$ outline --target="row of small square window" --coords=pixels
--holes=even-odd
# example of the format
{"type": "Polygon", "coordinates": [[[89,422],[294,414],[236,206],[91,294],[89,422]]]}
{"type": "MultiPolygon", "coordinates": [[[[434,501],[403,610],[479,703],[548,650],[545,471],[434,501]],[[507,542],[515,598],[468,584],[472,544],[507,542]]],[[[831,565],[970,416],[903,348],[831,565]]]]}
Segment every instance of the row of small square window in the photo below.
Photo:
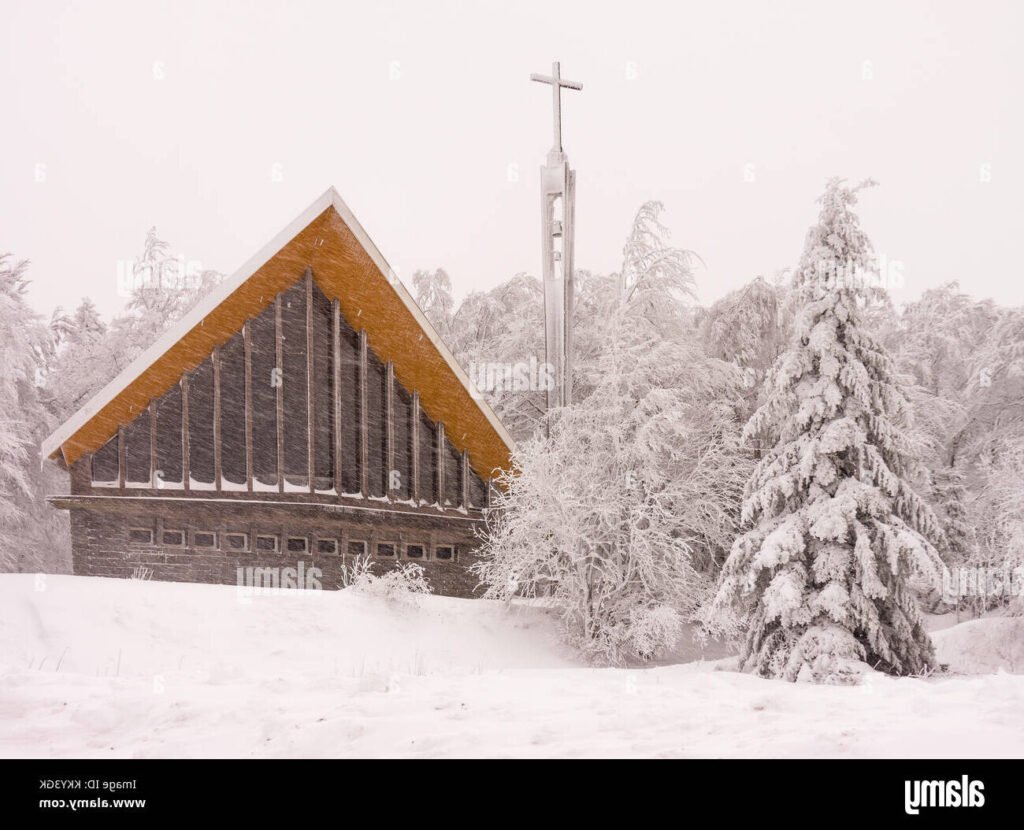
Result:
{"type": "MultiPolygon", "coordinates": [[[[238,552],[250,551],[248,532],[225,532],[223,536],[224,550],[238,552]]],[[[192,547],[200,549],[218,549],[218,533],[213,531],[192,531],[192,547]]],[[[275,534],[255,534],[254,550],[260,552],[279,552],[281,539],[275,534]]],[[[161,532],[160,545],[167,547],[186,547],[186,531],[165,529],[161,532]]],[[[134,544],[156,545],[154,531],[149,528],[130,528],[128,540],[134,544]]],[[[308,553],[310,549],[308,536],[287,536],[285,540],[285,550],[290,553],[308,553]]],[[[335,538],[316,537],[316,552],[322,554],[337,554],[339,550],[339,540],[335,538]]],[[[409,543],[404,546],[405,558],[423,560],[429,558],[427,544],[409,543]]],[[[382,558],[395,558],[402,546],[397,542],[377,542],[375,555],[382,558]]],[[[440,561],[451,561],[456,558],[454,545],[435,545],[433,558],[440,561]]],[[[348,540],[347,553],[353,556],[363,556],[367,554],[369,543],[364,540],[348,540]]]]}

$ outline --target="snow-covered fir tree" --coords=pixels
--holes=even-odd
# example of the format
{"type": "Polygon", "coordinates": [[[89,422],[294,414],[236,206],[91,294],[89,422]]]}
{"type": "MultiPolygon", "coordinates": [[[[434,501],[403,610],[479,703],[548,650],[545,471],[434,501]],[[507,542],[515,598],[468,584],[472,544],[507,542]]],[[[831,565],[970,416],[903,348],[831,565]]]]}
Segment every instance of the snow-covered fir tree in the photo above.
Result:
{"type": "Polygon", "coordinates": [[[851,682],[860,671],[862,661],[891,674],[924,673],[935,665],[933,645],[923,626],[910,581],[918,575],[936,582],[941,564],[932,541],[942,535],[934,515],[908,484],[912,465],[906,427],[910,405],[895,379],[893,359],[862,324],[863,310],[880,292],[873,278],[872,247],[853,210],[861,186],[851,188],[833,178],[822,197],[819,223],[811,228],[793,284],[800,304],[791,344],[767,376],[766,400],[747,423],[745,437],[760,440],[763,454],[746,487],[741,520],[750,528],[735,541],[708,617],[719,625],[730,620],[745,630],[740,666],[767,677],[824,682],[851,682]]]}

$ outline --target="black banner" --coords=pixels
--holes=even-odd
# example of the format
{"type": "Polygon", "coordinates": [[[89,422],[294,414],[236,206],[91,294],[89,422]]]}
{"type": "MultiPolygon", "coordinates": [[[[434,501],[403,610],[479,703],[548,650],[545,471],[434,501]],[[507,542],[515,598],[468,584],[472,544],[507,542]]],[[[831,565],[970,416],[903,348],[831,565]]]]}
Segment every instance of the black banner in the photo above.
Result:
{"type": "Polygon", "coordinates": [[[83,821],[129,818],[138,826],[149,820],[278,819],[322,817],[379,814],[379,823],[392,824],[400,818],[438,820],[441,812],[457,812],[462,821],[511,820],[550,821],[561,815],[574,822],[622,820],[686,822],[716,818],[729,823],[762,820],[785,826],[827,826],[861,818],[913,824],[962,823],[1019,818],[1024,766],[1020,761],[902,760],[754,760],[469,762],[258,760],[67,760],[0,762],[0,811],[9,827],[31,826],[6,818],[70,825],[83,821]]]}

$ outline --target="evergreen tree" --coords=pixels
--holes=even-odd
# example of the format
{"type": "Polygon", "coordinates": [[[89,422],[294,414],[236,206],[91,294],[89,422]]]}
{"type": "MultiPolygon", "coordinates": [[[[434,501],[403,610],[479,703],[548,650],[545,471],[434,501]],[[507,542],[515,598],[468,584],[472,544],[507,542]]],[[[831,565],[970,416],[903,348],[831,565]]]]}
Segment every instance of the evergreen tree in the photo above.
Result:
{"type": "Polygon", "coordinates": [[[863,325],[864,306],[878,298],[870,243],[853,211],[858,191],[833,178],[822,197],[819,223],[810,229],[793,285],[800,305],[791,343],[766,378],[766,400],[747,423],[745,437],[761,440],[764,453],[746,487],[741,520],[750,527],[734,544],[709,616],[719,623],[731,620],[745,629],[741,667],[767,677],[848,683],[859,671],[860,660],[892,674],[916,674],[934,667],[933,645],[922,624],[910,582],[918,574],[937,580],[940,562],[931,540],[942,537],[935,517],[910,486],[910,443],[905,433],[910,405],[895,376],[893,360],[863,325]]]}

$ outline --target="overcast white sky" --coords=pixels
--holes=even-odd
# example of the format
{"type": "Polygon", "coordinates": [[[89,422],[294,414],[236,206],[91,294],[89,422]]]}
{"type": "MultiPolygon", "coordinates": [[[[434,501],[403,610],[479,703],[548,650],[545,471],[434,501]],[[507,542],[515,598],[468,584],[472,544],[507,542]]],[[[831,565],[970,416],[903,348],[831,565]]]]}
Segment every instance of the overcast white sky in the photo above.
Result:
{"type": "Polygon", "coordinates": [[[0,249],[31,260],[32,301],[43,313],[90,295],[107,315],[119,308],[117,264],[137,256],[150,224],[185,258],[230,273],[333,183],[405,281],[416,268],[446,267],[459,294],[493,286],[521,270],[537,274],[540,260],[538,168],[551,142],[551,91],[527,79],[559,59],[566,77],[584,82],[584,91],[563,93],[565,146],[577,171],[578,268],[616,270],[631,218],[643,200],[663,200],[674,243],[697,252],[707,265],[698,275],[700,299],[706,303],[748,280],[795,264],[826,177],[875,177],[881,184],[861,199],[862,218],[879,254],[900,265],[905,282],[897,302],[953,278],[974,294],[1024,304],[1024,281],[1017,255],[1024,219],[1022,3],[804,2],[407,2],[53,2],[0,0],[2,127],[0,131],[0,249]]]}

